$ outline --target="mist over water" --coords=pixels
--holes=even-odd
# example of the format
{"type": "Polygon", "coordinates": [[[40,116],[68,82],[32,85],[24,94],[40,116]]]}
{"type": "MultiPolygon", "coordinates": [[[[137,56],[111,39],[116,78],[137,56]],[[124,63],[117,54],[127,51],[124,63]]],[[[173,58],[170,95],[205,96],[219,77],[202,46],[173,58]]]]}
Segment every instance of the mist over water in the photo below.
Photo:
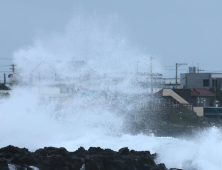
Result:
{"type": "MultiPolygon", "coordinates": [[[[145,105],[151,100],[148,96],[149,92],[149,88],[138,82],[144,81],[145,83],[149,83],[149,75],[148,77],[150,63],[149,56],[143,54],[129,45],[126,39],[120,36],[117,30],[119,22],[117,16],[112,16],[107,18],[95,16],[85,17],[77,16],[66,26],[63,33],[54,33],[46,37],[36,39],[33,44],[26,48],[20,49],[14,53],[14,61],[16,65],[16,78],[20,83],[13,89],[9,98],[0,101],[0,106],[1,110],[0,115],[0,148],[9,145],[14,145],[20,147],[26,147],[32,151],[47,146],[64,147],[68,150],[72,151],[78,149],[81,145],[87,149],[92,146],[117,150],[123,147],[128,147],[135,150],[149,150],[153,153],[157,151],[158,155],[157,162],[164,162],[168,168],[172,167],[185,169],[189,170],[193,169],[204,170],[222,170],[222,145],[221,130],[214,128],[198,133],[196,138],[190,139],[179,139],[168,137],[156,137],[153,135],[148,136],[143,134],[132,134],[124,128],[124,123],[127,116],[132,109],[139,108],[145,105]],[[65,92],[62,97],[44,93],[44,87],[65,87],[65,92]],[[145,76],[138,77],[138,73],[144,73],[145,76]]],[[[153,60],[153,72],[160,72],[158,60],[153,60]]]]}

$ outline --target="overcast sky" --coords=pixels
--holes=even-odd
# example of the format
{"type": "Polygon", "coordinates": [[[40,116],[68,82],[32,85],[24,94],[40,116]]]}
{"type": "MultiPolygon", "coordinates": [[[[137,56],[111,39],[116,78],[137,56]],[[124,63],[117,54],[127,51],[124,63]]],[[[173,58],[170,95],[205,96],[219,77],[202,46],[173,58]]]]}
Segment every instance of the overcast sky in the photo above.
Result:
{"type": "Polygon", "coordinates": [[[120,29],[124,29],[123,34],[132,45],[139,50],[144,51],[149,55],[158,56],[165,69],[171,69],[163,76],[168,77],[175,77],[175,63],[187,63],[188,66],[181,66],[179,72],[187,72],[187,67],[192,65],[195,66],[199,63],[200,68],[209,72],[215,72],[222,71],[222,9],[222,0],[137,0],[139,1],[131,0],[65,0],[0,0],[0,60],[1,64],[12,64],[11,58],[13,57],[13,53],[18,49],[32,45],[34,38],[54,32],[58,32],[62,31],[67,23],[77,14],[88,15],[95,14],[103,16],[113,15],[117,15],[122,24],[120,29]]]}

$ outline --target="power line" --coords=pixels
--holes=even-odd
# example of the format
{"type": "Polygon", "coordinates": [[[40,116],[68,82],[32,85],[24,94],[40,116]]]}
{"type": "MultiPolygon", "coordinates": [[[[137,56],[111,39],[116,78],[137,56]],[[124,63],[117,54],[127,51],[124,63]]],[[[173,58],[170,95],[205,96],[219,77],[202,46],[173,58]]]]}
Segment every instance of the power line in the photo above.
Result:
{"type": "Polygon", "coordinates": [[[10,65],[0,65],[1,66],[12,66],[10,65]]]}
{"type": "Polygon", "coordinates": [[[209,71],[213,73],[220,72],[222,72],[222,70],[214,71],[207,70],[205,71],[209,71]]]}
{"type": "Polygon", "coordinates": [[[7,60],[12,60],[12,58],[0,58],[0,59],[7,60]]]}
{"type": "MultiPolygon", "coordinates": [[[[176,70],[174,69],[162,69],[165,70],[176,70]]],[[[188,70],[186,69],[176,69],[179,70],[188,70]]]]}
{"type": "Polygon", "coordinates": [[[8,66],[1,66],[0,64],[0,67],[10,67],[8,66]]]}
{"type": "Polygon", "coordinates": [[[169,66],[161,66],[164,67],[176,67],[173,65],[169,66]]]}

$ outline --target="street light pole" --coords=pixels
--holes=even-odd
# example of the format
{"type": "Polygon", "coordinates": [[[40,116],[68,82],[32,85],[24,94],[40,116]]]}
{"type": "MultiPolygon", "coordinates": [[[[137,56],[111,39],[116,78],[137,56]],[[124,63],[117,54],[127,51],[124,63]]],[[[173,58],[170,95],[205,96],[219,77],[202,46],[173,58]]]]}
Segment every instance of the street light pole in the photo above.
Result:
{"type": "Polygon", "coordinates": [[[176,63],[176,72],[175,83],[175,87],[177,90],[177,73],[178,63],[176,63]]]}
{"type": "Polygon", "coordinates": [[[152,57],[150,57],[150,69],[151,83],[151,95],[153,95],[153,79],[152,66],[152,57]]]}
{"type": "Polygon", "coordinates": [[[4,72],[4,85],[6,85],[6,74],[4,72]]]}

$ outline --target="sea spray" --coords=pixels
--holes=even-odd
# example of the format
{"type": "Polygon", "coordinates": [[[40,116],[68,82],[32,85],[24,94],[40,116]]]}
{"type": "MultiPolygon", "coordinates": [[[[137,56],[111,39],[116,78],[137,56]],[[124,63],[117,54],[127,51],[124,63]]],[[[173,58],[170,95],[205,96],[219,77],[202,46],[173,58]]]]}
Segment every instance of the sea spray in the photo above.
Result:
{"type": "MultiPolygon", "coordinates": [[[[196,139],[178,139],[170,137],[155,137],[154,135],[132,134],[124,129],[124,123],[128,116],[127,114],[133,109],[142,107],[152,99],[148,97],[150,90],[148,85],[150,77],[149,72],[150,61],[149,56],[142,54],[127,44],[127,40],[117,34],[112,32],[112,27],[118,27],[118,23],[113,25],[109,23],[117,22],[114,20],[98,19],[97,16],[84,17],[78,16],[73,19],[68,25],[63,33],[50,35],[46,38],[35,40],[33,44],[28,47],[17,50],[14,54],[14,61],[16,65],[15,79],[18,85],[14,86],[9,98],[1,102],[0,123],[0,146],[14,145],[20,147],[27,147],[32,151],[47,146],[64,147],[71,151],[75,150],[81,146],[87,149],[92,146],[117,150],[123,147],[128,147],[135,150],[149,150],[158,154],[157,162],[164,162],[168,168],[172,167],[188,169],[209,170],[221,170],[221,144],[222,144],[220,136],[221,130],[214,128],[206,132],[199,134],[202,138],[196,139]],[[62,93],[57,96],[43,93],[45,89],[55,89],[65,84],[66,96],[62,93]],[[139,72],[146,73],[139,76],[139,72]]],[[[159,72],[158,63],[153,62],[153,72],[159,72]]]]}
{"type": "MultiPolygon", "coordinates": [[[[147,102],[147,98],[137,98],[138,95],[148,95],[149,89],[143,87],[140,82],[148,83],[150,78],[147,67],[149,66],[149,56],[140,53],[129,45],[126,40],[114,32],[112,27],[118,27],[118,20],[114,17],[109,17],[108,21],[104,18],[96,16],[85,17],[77,16],[68,24],[63,33],[54,34],[50,35],[46,38],[39,38],[35,40],[33,44],[28,47],[17,50],[14,54],[14,61],[16,65],[16,71],[14,77],[17,86],[14,86],[9,99],[4,101],[1,106],[2,110],[1,119],[6,121],[1,126],[1,147],[10,144],[27,147],[34,149],[51,145],[56,146],[67,141],[77,141],[79,137],[92,136],[91,138],[104,139],[108,136],[120,136],[124,134],[123,127],[123,119],[127,118],[127,113],[132,109],[147,102]],[[139,72],[146,73],[137,78],[139,72]]],[[[158,64],[153,61],[153,65],[158,64]]]]}

